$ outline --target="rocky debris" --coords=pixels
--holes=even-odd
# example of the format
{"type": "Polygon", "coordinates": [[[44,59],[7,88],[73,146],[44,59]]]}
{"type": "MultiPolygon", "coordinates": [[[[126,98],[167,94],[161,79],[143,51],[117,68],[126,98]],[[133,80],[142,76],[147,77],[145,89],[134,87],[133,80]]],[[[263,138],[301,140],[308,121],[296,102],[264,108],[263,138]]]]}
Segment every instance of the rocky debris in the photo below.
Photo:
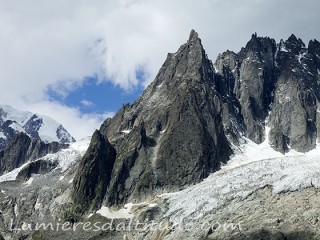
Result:
{"type": "Polygon", "coordinates": [[[109,142],[107,138],[101,134],[97,129],[93,135],[90,145],[85,155],[84,155],[77,168],[73,182],[73,189],[72,196],[74,200],[75,204],[80,204],[83,210],[94,209],[94,210],[100,208],[105,195],[107,190],[108,184],[110,181],[114,163],[116,156],[116,152],[109,142]]]}
{"type": "Polygon", "coordinates": [[[245,199],[228,202],[222,207],[209,213],[200,219],[185,221],[185,227],[193,226],[191,231],[187,231],[182,228],[170,232],[164,239],[245,239],[288,239],[292,240],[305,239],[316,239],[320,237],[320,233],[317,229],[319,224],[319,215],[317,209],[319,190],[311,187],[300,191],[277,194],[272,194],[272,189],[267,186],[250,195],[245,199]],[[202,227],[203,223],[207,223],[205,228],[202,227]]]}

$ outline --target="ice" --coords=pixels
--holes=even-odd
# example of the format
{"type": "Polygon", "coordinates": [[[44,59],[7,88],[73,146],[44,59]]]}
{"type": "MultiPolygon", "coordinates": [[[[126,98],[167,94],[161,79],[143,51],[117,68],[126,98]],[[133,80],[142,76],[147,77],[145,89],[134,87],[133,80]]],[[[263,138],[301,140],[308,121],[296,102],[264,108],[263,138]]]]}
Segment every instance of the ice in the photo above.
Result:
{"type": "Polygon", "coordinates": [[[88,137],[71,144],[68,148],[60,150],[60,151],[54,154],[49,154],[42,158],[41,159],[49,161],[58,161],[58,168],[61,169],[61,172],[64,172],[69,169],[70,166],[72,165],[83,156],[87,149],[90,143],[91,138],[89,137],[88,137]]]}
{"type": "Polygon", "coordinates": [[[289,191],[293,191],[312,186],[320,188],[320,164],[319,160],[320,154],[320,146],[313,150],[306,153],[300,153],[292,150],[288,153],[284,155],[272,149],[268,142],[268,137],[269,129],[266,127],[266,139],[263,143],[259,145],[245,138],[245,143],[235,149],[235,153],[229,162],[218,171],[212,174],[200,183],[189,187],[179,192],[163,194],[159,197],[166,198],[170,208],[166,214],[170,219],[170,221],[175,223],[180,221],[185,218],[199,219],[208,212],[223,206],[232,200],[240,200],[245,198],[252,193],[265,186],[271,186],[274,194],[289,191]]]}
{"type": "MultiPolygon", "coordinates": [[[[54,120],[49,117],[42,115],[40,117],[43,121],[43,123],[40,128],[39,131],[39,135],[42,140],[46,142],[51,142],[55,141],[59,142],[60,140],[60,139],[57,135],[57,129],[58,129],[62,126],[54,120]]],[[[65,133],[62,137],[68,140],[68,142],[73,142],[71,135],[66,132],[65,133]]]]}
{"type": "Polygon", "coordinates": [[[0,177],[0,182],[8,181],[12,181],[15,180],[20,171],[27,165],[29,164],[27,163],[24,164],[18,168],[17,168],[10,172],[6,173],[1,176],[0,177]]]}
{"type": "Polygon", "coordinates": [[[25,133],[25,131],[22,127],[22,126],[15,122],[14,122],[8,126],[17,132],[21,132],[25,133]]]}
{"type": "Polygon", "coordinates": [[[128,203],[123,208],[114,211],[109,208],[104,206],[99,210],[95,213],[101,214],[99,215],[103,216],[107,218],[114,219],[129,219],[133,217],[134,215],[130,212],[133,205],[134,204],[128,203]]]}

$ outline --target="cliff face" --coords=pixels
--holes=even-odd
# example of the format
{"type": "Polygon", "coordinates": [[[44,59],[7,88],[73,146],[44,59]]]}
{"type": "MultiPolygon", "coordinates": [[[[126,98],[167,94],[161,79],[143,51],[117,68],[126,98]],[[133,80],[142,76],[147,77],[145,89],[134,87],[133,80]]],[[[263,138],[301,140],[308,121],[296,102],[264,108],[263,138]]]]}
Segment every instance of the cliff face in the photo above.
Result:
{"type": "Polygon", "coordinates": [[[87,209],[94,208],[100,207],[106,193],[107,187],[111,179],[111,174],[113,167],[115,159],[116,154],[114,149],[105,137],[98,130],[92,135],[91,143],[86,153],[83,157],[80,163],[73,181],[73,197],[76,204],[80,204],[83,209],[87,209]]]}

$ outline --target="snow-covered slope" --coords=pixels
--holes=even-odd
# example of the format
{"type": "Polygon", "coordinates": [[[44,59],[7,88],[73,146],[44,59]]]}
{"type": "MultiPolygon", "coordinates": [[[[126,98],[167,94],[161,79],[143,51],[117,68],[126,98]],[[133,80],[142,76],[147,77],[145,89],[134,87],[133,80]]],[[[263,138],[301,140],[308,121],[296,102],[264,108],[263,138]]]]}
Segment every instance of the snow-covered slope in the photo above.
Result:
{"type": "Polygon", "coordinates": [[[54,120],[49,117],[25,111],[20,111],[6,105],[0,105],[0,138],[7,139],[11,131],[7,131],[9,130],[4,127],[12,129],[16,133],[22,132],[26,133],[32,137],[40,137],[41,140],[48,143],[54,141],[62,143],[69,143],[74,142],[73,138],[63,126],[54,120]],[[11,122],[10,126],[4,126],[6,122],[11,122]]]}
{"type": "Polygon", "coordinates": [[[167,200],[170,208],[166,214],[172,222],[178,222],[185,218],[194,219],[199,219],[207,213],[223,206],[232,200],[240,201],[259,189],[265,186],[271,186],[274,193],[293,191],[312,186],[320,188],[320,145],[314,150],[304,154],[292,151],[284,155],[272,149],[267,142],[258,145],[247,139],[238,149],[235,149],[235,154],[229,162],[218,171],[212,174],[206,179],[200,183],[189,187],[179,192],[160,195],[167,200]]]}

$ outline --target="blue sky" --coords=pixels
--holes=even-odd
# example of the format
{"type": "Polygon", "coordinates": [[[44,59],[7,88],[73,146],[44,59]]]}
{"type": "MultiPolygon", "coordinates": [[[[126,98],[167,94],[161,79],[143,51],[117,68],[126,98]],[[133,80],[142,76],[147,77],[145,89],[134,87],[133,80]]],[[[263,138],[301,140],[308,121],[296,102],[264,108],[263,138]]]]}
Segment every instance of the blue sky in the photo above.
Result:
{"type": "MultiPolygon", "coordinates": [[[[121,86],[113,84],[111,81],[100,81],[95,77],[87,77],[81,86],[79,86],[66,94],[67,95],[58,94],[50,88],[49,89],[48,94],[51,99],[65,105],[69,107],[75,107],[79,109],[81,113],[87,114],[94,113],[98,114],[102,114],[106,112],[111,112],[116,113],[122,106],[122,104],[130,103],[131,104],[140,96],[143,90],[143,86],[140,85],[133,87],[129,90],[124,90],[121,86]]],[[[139,75],[139,79],[143,80],[142,79],[142,75],[139,75]]]]}

